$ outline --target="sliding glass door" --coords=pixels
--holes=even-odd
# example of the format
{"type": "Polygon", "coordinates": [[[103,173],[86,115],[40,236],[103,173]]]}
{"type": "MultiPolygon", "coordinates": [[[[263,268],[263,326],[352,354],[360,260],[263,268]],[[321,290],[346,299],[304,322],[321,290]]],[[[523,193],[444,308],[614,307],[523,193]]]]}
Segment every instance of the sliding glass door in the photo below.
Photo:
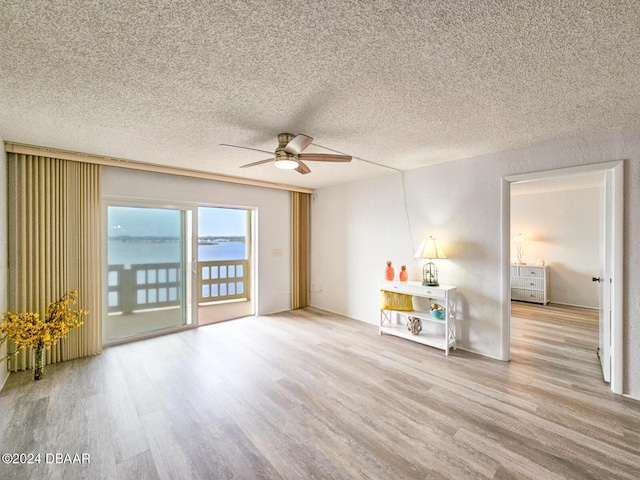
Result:
{"type": "Polygon", "coordinates": [[[134,337],[139,337],[165,330],[174,329],[190,323],[189,294],[190,288],[189,261],[191,257],[190,246],[191,211],[171,208],[109,205],[107,209],[107,257],[108,261],[107,286],[108,315],[105,324],[105,343],[111,343],[134,337]]]}

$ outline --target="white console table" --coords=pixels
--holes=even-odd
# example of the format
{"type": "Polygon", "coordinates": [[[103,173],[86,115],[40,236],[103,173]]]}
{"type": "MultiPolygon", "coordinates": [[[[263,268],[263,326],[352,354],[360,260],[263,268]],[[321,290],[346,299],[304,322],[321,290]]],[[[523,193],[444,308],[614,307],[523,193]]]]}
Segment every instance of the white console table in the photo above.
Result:
{"type": "Polygon", "coordinates": [[[397,336],[426,345],[444,350],[446,355],[450,354],[448,349],[457,347],[456,328],[456,287],[442,285],[437,287],[423,286],[421,282],[413,281],[402,282],[380,280],[380,290],[402,294],[411,295],[414,311],[391,310],[381,309],[380,314],[379,334],[388,334],[397,336]],[[446,308],[445,319],[440,320],[432,317],[428,307],[435,302],[446,308]],[[409,317],[416,317],[421,319],[423,330],[417,335],[410,333],[407,326],[409,317]]]}

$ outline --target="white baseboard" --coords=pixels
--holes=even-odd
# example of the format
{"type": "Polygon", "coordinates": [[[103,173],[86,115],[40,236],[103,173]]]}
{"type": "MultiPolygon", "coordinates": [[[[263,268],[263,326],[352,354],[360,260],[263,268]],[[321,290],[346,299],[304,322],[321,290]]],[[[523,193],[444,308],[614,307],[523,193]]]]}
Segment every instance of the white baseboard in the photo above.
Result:
{"type": "Polygon", "coordinates": [[[629,398],[636,401],[640,402],[640,398],[627,394],[623,394],[624,397],[629,398]]]}
{"type": "Polygon", "coordinates": [[[320,307],[313,305],[309,305],[310,308],[313,308],[317,310],[326,312],[331,314],[336,315],[360,322],[365,323],[376,326],[378,325],[378,322],[368,322],[368,321],[349,316],[343,313],[320,307]]]}
{"type": "Polygon", "coordinates": [[[599,310],[599,307],[595,307],[580,305],[568,303],[559,302],[555,301],[550,301],[549,304],[553,304],[560,305],[576,307],[594,310],[599,310]]]}

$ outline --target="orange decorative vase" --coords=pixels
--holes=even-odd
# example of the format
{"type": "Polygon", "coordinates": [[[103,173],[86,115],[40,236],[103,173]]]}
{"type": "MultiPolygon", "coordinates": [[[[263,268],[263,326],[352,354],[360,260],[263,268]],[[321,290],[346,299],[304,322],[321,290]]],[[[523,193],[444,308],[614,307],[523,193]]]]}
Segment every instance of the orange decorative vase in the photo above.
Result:
{"type": "Polygon", "coordinates": [[[391,261],[387,261],[387,265],[385,269],[385,280],[390,281],[394,280],[394,274],[395,274],[394,270],[392,266],[392,262],[391,261]]]}
{"type": "Polygon", "coordinates": [[[401,266],[401,271],[399,275],[399,277],[400,281],[404,282],[408,280],[408,273],[406,270],[406,266],[404,265],[401,266]]]}

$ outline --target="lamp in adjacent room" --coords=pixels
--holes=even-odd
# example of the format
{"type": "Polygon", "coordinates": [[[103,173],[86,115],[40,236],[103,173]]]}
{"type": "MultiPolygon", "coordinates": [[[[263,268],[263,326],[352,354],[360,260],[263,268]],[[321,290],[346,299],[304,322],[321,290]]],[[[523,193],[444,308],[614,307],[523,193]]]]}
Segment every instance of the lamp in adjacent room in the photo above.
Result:
{"type": "Polygon", "coordinates": [[[434,259],[446,259],[447,257],[436,239],[430,236],[422,241],[415,255],[416,258],[424,258],[429,260],[423,267],[423,280],[422,285],[427,286],[439,286],[438,279],[438,274],[436,265],[431,261],[434,259]]]}
{"type": "Polygon", "coordinates": [[[525,263],[523,263],[523,246],[527,239],[525,235],[521,233],[517,233],[519,234],[514,238],[514,242],[516,246],[516,250],[517,262],[518,265],[525,265],[525,263]]]}

